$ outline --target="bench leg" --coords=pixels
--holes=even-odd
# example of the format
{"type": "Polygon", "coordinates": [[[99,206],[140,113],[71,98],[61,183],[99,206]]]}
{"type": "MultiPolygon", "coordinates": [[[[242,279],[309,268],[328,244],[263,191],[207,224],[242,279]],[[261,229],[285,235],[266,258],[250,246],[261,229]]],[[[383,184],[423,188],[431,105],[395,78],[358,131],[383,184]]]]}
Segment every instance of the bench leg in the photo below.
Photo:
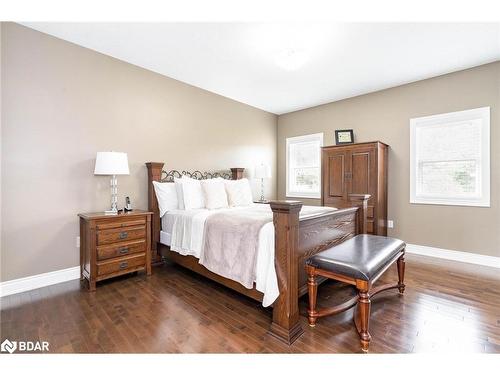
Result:
{"type": "Polygon", "coordinates": [[[307,283],[308,287],[308,295],[309,301],[308,318],[309,326],[314,327],[316,322],[318,313],[316,309],[317,295],[317,290],[318,286],[315,277],[314,268],[310,266],[307,266],[308,279],[307,283]]]}
{"type": "Polygon", "coordinates": [[[403,294],[405,290],[404,278],[405,274],[405,261],[404,257],[404,253],[398,258],[397,262],[398,278],[398,287],[399,293],[403,294]]]}
{"type": "Polygon", "coordinates": [[[369,332],[369,327],[370,313],[371,303],[369,294],[367,290],[363,289],[359,289],[358,292],[357,318],[355,318],[356,327],[359,333],[362,350],[366,353],[368,351],[370,340],[371,342],[371,336],[369,332]]]}

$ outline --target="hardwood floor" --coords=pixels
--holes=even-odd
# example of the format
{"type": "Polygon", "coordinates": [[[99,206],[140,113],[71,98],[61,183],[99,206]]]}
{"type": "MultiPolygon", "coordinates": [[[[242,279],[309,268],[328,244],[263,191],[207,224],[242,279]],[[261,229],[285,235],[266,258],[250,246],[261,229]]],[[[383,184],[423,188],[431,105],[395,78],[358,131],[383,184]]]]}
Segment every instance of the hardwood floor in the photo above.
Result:
{"type": "MultiPolygon", "coordinates": [[[[353,309],[336,316],[319,319],[315,328],[309,328],[305,314],[307,295],[300,301],[301,319],[305,333],[290,347],[278,341],[266,333],[271,320],[271,310],[262,308],[258,303],[177,266],[167,265],[153,269],[153,276],[127,276],[101,283],[96,293],[89,293],[75,281],[68,282],[2,298],[1,303],[1,340],[49,340],[51,352],[98,353],[102,352],[235,353],[243,352],[282,353],[345,353],[360,352],[358,336],[352,323],[353,309]]],[[[408,255],[406,273],[406,294],[400,297],[396,291],[384,292],[372,300],[371,335],[370,353],[417,352],[477,352],[500,353],[500,278],[497,270],[408,255]],[[477,273],[469,272],[472,266],[477,273]]],[[[321,307],[341,301],[353,292],[351,288],[330,282],[319,287],[318,300],[321,307]]],[[[383,280],[397,280],[395,267],[384,275],[383,280]]]]}

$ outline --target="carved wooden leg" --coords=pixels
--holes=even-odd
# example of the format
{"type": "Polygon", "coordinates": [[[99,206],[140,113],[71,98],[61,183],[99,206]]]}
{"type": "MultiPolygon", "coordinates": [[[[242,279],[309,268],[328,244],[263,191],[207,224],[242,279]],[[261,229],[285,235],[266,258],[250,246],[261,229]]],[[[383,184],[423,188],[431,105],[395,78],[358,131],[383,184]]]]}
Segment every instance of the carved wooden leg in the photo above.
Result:
{"type": "Polygon", "coordinates": [[[369,332],[369,327],[370,311],[371,303],[369,294],[367,290],[361,290],[360,288],[358,295],[359,296],[357,308],[357,312],[358,316],[356,320],[356,324],[360,338],[362,350],[366,353],[368,351],[370,340],[371,342],[371,336],[369,332]]]}
{"type": "Polygon", "coordinates": [[[398,287],[399,293],[403,294],[405,290],[404,278],[405,274],[405,261],[404,257],[404,253],[398,258],[397,262],[398,278],[398,287]]]}
{"type": "Polygon", "coordinates": [[[316,322],[317,316],[316,306],[317,298],[317,283],[315,279],[314,267],[306,266],[308,275],[308,294],[309,300],[308,319],[310,327],[314,327],[316,322]]]}

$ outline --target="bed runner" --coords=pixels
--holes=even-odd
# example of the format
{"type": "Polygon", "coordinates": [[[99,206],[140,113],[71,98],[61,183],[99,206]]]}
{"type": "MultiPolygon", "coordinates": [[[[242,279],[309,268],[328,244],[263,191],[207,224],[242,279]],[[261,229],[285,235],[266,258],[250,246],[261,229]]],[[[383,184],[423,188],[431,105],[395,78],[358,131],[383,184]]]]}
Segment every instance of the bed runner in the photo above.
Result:
{"type": "MultiPolygon", "coordinates": [[[[239,210],[229,210],[208,216],[205,223],[203,239],[199,262],[209,270],[219,275],[238,282],[249,289],[253,288],[253,284],[256,279],[256,268],[259,245],[259,235],[263,226],[273,220],[273,214],[268,205],[258,205],[239,210]]],[[[315,206],[304,206],[300,213],[300,218],[335,210],[335,208],[315,206]]]]}

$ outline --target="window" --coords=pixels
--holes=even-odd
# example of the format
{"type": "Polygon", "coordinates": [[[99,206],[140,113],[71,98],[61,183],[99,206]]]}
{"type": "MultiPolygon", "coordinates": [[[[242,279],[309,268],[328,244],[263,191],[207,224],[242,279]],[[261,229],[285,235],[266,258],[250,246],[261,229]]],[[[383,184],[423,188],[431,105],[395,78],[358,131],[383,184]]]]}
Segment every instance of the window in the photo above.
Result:
{"type": "Polygon", "coordinates": [[[490,152],[489,148],[490,118],[490,107],[410,119],[410,203],[475,206],[490,207],[490,152]]]}
{"type": "Polygon", "coordinates": [[[286,173],[286,193],[287,197],[321,198],[321,147],[323,144],[323,133],[308,135],[289,138],[286,139],[286,162],[287,166],[286,173]]]}

